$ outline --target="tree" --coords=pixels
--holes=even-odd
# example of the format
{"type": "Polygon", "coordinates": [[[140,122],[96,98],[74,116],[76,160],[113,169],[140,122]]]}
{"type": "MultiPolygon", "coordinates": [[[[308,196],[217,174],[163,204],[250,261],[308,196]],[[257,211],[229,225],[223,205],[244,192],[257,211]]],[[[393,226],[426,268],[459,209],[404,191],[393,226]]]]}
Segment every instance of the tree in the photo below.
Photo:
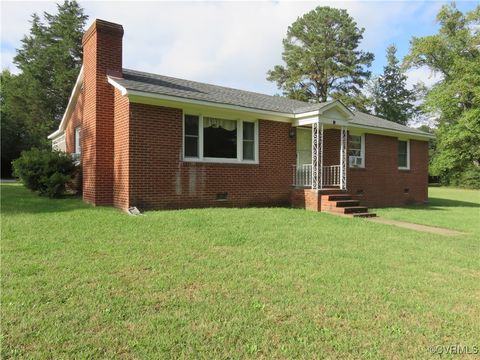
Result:
{"type": "Polygon", "coordinates": [[[365,67],[370,67],[374,57],[372,53],[358,50],[359,44],[363,37],[364,28],[359,29],[353,18],[349,16],[346,10],[324,7],[318,7],[299,18],[288,28],[287,35],[283,42],[284,49],[283,54],[285,65],[277,65],[267,73],[267,80],[277,82],[278,88],[283,90],[284,95],[294,99],[317,102],[324,102],[331,98],[338,98],[357,107],[362,107],[361,89],[371,73],[365,67]]]}
{"type": "Polygon", "coordinates": [[[398,60],[396,56],[397,49],[394,45],[390,45],[387,49],[387,64],[384,68],[384,72],[376,80],[372,89],[372,106],[375,114],[391,121],[406,125],[409,120],[415,113],[416,108],[413,103],[416,99],[414,91],[407,89],[406,85],[407,77],[405,73],[401,68],[398,60]]]}
{"type": "Polygon", "coordinates": [[[435,35],[412,39],[410,51],[405,60],[407,65],[411,67],[426,66],[442,76],[442,80],[438,82],[427,92],[424,105],[424,110],[431,113],[438,114],[437,150],[432,163],[433,173],[441,176],[445,182],[461,178],[461,173],[474,173],[473,178],[480,178],[480,29],[480,6],[465,15],[456,8],[455,4],[443,6],[437,16],[437,20],[440,24],[439,32],[435,35]]]}
{"type": "Polygon", "coordinates": [[[35,82],[44,90],[38,95],[46,108],[51,119],[57,121],[61,119],[80,68],[82,64],[82,43],[83,29],[88,18],[76,1],[66,1],[62,4],[57,4],[57,14],[54,15],[44,12],[45,24],[41,20],[37,14],[32,15],[30,34],[22,39],[22,45],[13,61],[21,71],[23,76],[28,76],[30,82],[35,82]]]}
{"type": "Polygon", "coordinates": [[[29,83],[26,76],[18,76],[11,74],[8,70],[4,70],[0,75],[0,81],[1,85],[0,89],[1,127],[1,166],[2,176],[7,177],[11,175],[11,161],[19,156],[22,150],[34,147],[46,147],[47,141],[45,134],[49,131],[48,123],[44,121],[38,121],[44,109],[37,99],[35,93],[39,90],[35,87],[35,83],[29,83]],[[32,115],[36,113],[39,114],[38,119],[32,115]]]}
{"type": "Polygon", "coordinates": [[[17,51],[14,61],[20,71],[19,75],[14,75],[7,71],[1,72],[1,85],[0,89],[2,134],[1,139],[1,162],[2,176],[9,176],[11,172],[11,161],[19,156],[22,150],[29,149],[33,147],[44,148],[48,147],[47,135],[57,127],[67,105],[70,94],[81,66],[82,58],[82,46],[81,41],[87,17],[76,1],[66,1],[62,4],[57,4],[57,14],[44,13],[44,21],[36,14],[32,14],[30,32],[22,40],[22,45],[17,51]]]}

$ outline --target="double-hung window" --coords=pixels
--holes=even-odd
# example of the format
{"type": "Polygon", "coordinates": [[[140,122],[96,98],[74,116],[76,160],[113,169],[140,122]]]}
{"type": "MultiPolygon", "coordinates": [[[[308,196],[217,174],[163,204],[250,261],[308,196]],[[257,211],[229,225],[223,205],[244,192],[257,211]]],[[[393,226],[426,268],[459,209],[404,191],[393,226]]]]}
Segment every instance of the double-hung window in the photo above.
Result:
{"type": "Polygon", "coordinates": [[[233,163],[237,162],[254,163],[258,162],[258,136],[257,121],[252,121],[234,120],[221,118],[195,115],[189,115],[185,114],[183,128],[184,145],[183,154],[184,159],[188,161],[223,162],[233,163]]]}
{"type": "Polygon", "coordinates": [[[361,168],[365,167],[365,138],[363,134],[361,135],[349,135],[348,143],[349,165],[351,167],[361,167],[361,168]]]}
{"type": "Polygon", "coordinates": [[[81,127],[79,126],[74,129],[74,152],[73,156],[74,160],[78,160],[80,159],[81,149],[81,127]]]}
{"type": "Polygon", "coordinates": [[[242,122],[243,128],[243,160],[248,160],[255,161],[255,123],[249,122],[242,122]]]}
{"type": "Polygon", "coordinates": [[[197,116],[185,115],[184,120],[184,156],[187,157],[194,157],[192,158],[198,157],[199,151],[199,117],[197,116]]]}
{"type": "Polygon", "coordinates": [[[404,170],[408,170],[410,167],[410,144],[408,140],[399,140],[398,143],[398,168],[404,170]]]}

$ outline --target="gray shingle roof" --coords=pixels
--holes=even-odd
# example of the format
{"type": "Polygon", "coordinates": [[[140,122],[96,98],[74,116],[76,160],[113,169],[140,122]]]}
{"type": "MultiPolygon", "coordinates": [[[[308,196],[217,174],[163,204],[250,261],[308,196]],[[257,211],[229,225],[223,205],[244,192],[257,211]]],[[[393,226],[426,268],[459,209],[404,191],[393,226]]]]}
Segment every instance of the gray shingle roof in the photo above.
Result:
{"type": "MultiPolygon", "coordinates": [[[[116,82],[128,90],[164,95],[194,100],[204,101],[218,104],[231,105],[247,108],[280,113],[295,114],[317,110],[329,104],[330,102],[312,104],[283,97],[267,95],[259,93],[241,90],[193,81],[127,69],[123,69],[123,78],[115,78],[116,82]]],[[[355,124],[384,129],[422,135],[430,135],[422,131],[405,126],[371,115],[359,112],[354,112],[354,118],[350,121],[355,124]]]]}
{"type": "Polygon", "coordinates": [[[266,111],[293,114],[296,109],[308,107],[312,110],[318,109],[328,103],[311,104],[278,96],[273,96],[204,83],[137,71],[128,69],[123,69],[123,79],[116,78],[115,81],[128,90],[132,90],[178,97],[215,103],[238,106],[266,111]]]}
{"type": "Polygon", "coordinates": [[[406,126],[390,121],[384,119],[377,116],[372,115],[356,111],[354,111],[354,118],[349,122],[351,123],[363,126],[373,127],[381,129],[412,133],[412,134],[425,135],[430,137],[433,135],[426,132],[413,128],[406,126]]]}

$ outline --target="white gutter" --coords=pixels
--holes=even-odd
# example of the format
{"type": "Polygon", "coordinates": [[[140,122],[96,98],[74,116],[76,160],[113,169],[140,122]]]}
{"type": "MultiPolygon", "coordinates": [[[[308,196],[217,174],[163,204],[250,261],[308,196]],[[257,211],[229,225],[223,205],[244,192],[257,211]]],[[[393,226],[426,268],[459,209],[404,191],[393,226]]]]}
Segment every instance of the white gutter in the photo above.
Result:
{"type": "Polygon", "coordinates": [[[108,76],[108,82],[120,91],[122,95],[130,97],[135,96],[156,99],[160,100],[175,101],[190,104],[199,105],[222,108],[232,110],[244,111],[248,111],[259,114],[264,114],[274,116],[278,116],[290,118],[294,118],[294,114],[263,110],[244,106],[226,104],[200,100],[196,100],[182,97],[176,96],[165,95],[141,91],[135,90],[129,90],[124,87],[114,80],[116,79],[108,76]]]}
{"type": "Polygon", "coordinates": [[[64,132],[64,130],[58,129],[57,130],[49,135],[48,134],[48,139],[52,140],[58,137],[59,136],[61,136],[64,132]]]}
{"type": "MultiPolygon", "coordinates": [[[[235,105],[225,104],[199,100],[195,100],[181,97],[166,95],[134,90],[129,90],[117,82],[115,77],[107,76],[108,82],[117,89],[118,89],[123,96],[126,96],[135,103],[135,99],[131,99],[131,97],[140,97],[179,102],[189,104],[199,105],[242,111],[248,111],[259,114],[264,114],[272,116],[279,116],[289,118],[293,121],[307,118],[307,119],[313,116],[319,116],[329,109],[337,106],[349,119],[353,119],[354,113],[339,100],[337,100],[321,108],[321,109],[298,114],[269,111],[235,105]]],[[[413,131],[404,131],[381,127],[376,127],[348,122],[348,127],[386,132],[393,134],[403,134],[413,136],[420,138],[431,139],[435,137],[434,135],[426,134],[420,134],[413,131]]]]}
{"type": "Polygon", "coordinates": [[[362,129],[372,130],[376,130],[382,132],[386,132],[396,134],[405,134],[423,138],[428,139],[433,139],[436,137],[432,134],[423,134],[412,131],[395,130],[393,129],[377,126],[371,126],[353,123],[349,122],[348,127],[362,129]]]}
{"type": "Polygon", "coordinates": [[[109,84],[110,84],[114,87],[119,90],[122,96],[128,95],[127,89],[119,84],[119,83],[114,80],[116,79],[112,77],[107,75],[107,80],[109,84]]]}

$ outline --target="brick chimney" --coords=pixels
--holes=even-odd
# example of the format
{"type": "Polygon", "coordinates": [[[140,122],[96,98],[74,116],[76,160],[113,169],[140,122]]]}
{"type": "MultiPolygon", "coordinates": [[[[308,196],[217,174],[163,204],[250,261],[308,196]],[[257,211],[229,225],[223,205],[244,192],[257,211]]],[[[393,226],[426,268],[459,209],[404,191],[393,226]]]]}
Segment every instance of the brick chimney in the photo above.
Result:
{"type": "Polygon", "coordinates": [[[113,205],[113,171],[114,149],[114,89],[107,81],[107,74],[111,74],[117,77],[122,77],[122,49],[123,27],[118,24],[96,19],[83,36],[83,51],[84,89],[85,99],[82,128],[82,160],[83,182],[83,199],[95,205],[113,205]]]}

